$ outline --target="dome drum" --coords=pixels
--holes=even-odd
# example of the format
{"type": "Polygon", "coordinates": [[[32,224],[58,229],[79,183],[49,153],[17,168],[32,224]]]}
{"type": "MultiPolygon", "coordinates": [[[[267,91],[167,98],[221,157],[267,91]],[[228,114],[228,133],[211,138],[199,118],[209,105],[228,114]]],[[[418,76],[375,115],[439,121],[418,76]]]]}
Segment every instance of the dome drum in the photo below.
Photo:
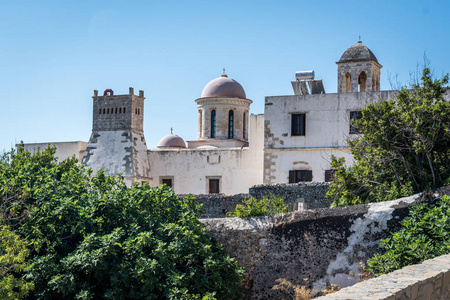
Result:
{"type": "Polygon", "coordinates": [[[197,104],[198,112],[198,140],[207,140],[211,139],[218,140],[235,140],[248,141],[249,115],[250,104],[253,102],[246,98],[245,92],[241,85],[236,81],[230,78],[226,74],[222,74],[221,77],[215,79],[209,82],[203,90],[201,97],[195,100],[197,104]]]}

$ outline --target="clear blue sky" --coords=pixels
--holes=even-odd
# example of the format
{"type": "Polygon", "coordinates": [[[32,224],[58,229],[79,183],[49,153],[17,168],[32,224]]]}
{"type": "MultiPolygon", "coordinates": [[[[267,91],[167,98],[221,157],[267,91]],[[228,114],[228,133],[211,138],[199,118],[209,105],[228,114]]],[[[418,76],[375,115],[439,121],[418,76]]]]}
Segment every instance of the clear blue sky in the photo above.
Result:
{"type": "Polygon", "coordinates": [[[221,75],[223,66],[229,76],[242,84],[249,99],[254,100],[250,111],[255,114],[263,113],[264,96],[293,94],[290,82],[297,70],[315,70],[316,78],[324,80],[326,92],[336,93],[337,67],[335,63],[346,49],[357,41],[360,34],[364,44],[370,48],[383,66],[381,77],[381,89],[390,89],[388,74],[397,75],[401,84],[408,84],[410,75],[426,53],[437,76],[450,71],[449,1],[384,0],[380,1],[189,1],[84,1],[80,0],[42,1],[0,0],[0,117],[2,124],[0,131],[0,151],[8,150],[17,142],[88,141],[92,128],[92,90],[114,89],[115,94],[127,94],[129,86],[146,91],[144,129],[148,147],[155,148],[159,140],[173,128],[175,133],[187,140],[195,140],[197,136],[197,111],[195,102],[208,82],[221,75]]]}

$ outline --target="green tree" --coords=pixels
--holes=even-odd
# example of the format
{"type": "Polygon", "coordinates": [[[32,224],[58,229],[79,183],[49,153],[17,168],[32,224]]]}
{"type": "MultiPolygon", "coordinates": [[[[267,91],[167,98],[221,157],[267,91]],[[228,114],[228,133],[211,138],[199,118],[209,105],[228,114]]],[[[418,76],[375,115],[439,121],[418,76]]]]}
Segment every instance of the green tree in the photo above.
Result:
{"type": "Polygon", "coordinates": [[[381,246],[387,251],[382,254],[377,254],[368,261],[369,269],[378,275],[388,273],[408,265],[417,264],[434,257],[446,254],[450,252],[450,196],[444,196],[435,204],[429,204],[423,203],[415,206],[410,209],[410,215],[402,221],[402,227],[400,231],[394,234],[389,238],[381,241],[381,246]]]}
{"type": "Polygon", "coordinates": [[[349,168],[344,168],[344,158],[332,157],[331,166],[335,170],[334,179],[326,196],[333,201],[334,205],[348,205],[389,200],[403,196],[441,186],[450,183],[450,103],[444,97],[449,78],[448,74],[441,80],[433,79],[429,68],[424,68],[420,83],[413,85],[413,89],[403,88],[395,98],[370,104],[362,110],[362,118],[353,123],[362,135],[348,141],[355,163],[349,168]]]}
{"type": "Polygon", "coordinates": [[[165,187],[152,188],[146,185],[128,188],[121,177],[107,177],[102,171],[92,178],[73,158],[58,164],[54,156],[55,149],[49,147],[40,153],[30,154],[19,147],[17,152],[13,151],[4,155],[1,160],[0,179],[2,195],[15,195],[6,206],[9,213],[3,215],[2,223],[13,222],[9,215],[15,216],[14,232],[29,246],[28,267],[18,273],[25,281],[35,285],[29,297],[39,299],[230,299],[239,298],[241,285],[242,271],[233,259],[225,255],[220,245],[207,236],[196,215],[201,206],[190,196],[181,202],[172,191],[165,187]]]}
{"type": "Polygon", "coordinates": [[[26,258],[28,255],[28,251],[24,242],[25,241],[20,240],[19,236],[13,233],[9,227],[4,225],[0,227],[0,299],[22,299],[26,297],[33,288],[33,284],[17,276],[21,272],[27,267],[26,258]]]}
{"type": "Polygon", "coordinates": [[[271,194],[269,198],[265,196],[259,200],[253,197],[244,200],[244,204],[237,204],[235,211],[227,214],[230,217],[238,217],[243,218],[248,217],[261,216],[272,215],[290,212],[291,211],[290,207],[284,205],[284,198],[276,197],[271,194]]]}

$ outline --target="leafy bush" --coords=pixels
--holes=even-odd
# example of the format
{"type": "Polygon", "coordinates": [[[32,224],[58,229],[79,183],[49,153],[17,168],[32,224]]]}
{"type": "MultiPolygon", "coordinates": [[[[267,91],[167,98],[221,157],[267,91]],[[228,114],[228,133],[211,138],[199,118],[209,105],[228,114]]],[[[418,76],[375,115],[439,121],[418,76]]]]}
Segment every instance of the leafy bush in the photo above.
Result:
{"type": "Polygon", "coordinates": [[[25,260],[28,255],[28,251],[24,242],[25,241],[20,240],[19,236],[13,233],[8,226],[0,226],[0,299],[22,299],[26,297],[33,288],[33,284],[25,281],[24,279],[16,277],[16,275],[24,270],[28,266],[25,260]]]}
{"type": "Polygon", "coordinates": [[[261,200],[259,200],[253,197],[244,200],[244,205],[238,204],[237,203],[235,212],[230,213],[226,214],[230,217],[239,217],[241,218],[259,216],[272,215],[290,212],[291,211],[290,207],[284,205],[284,198],[276,197],[271,194],[269,198],[264,196],[261,200]]]}
{"type": "Polygon", "coordinates": [[[450,177],[450,102],[444,98],[449,78],[448,74],[441,80],[432,79],[430,69],[424,68],[422,78],[422,82],[413,86],[412,90],[403,88],[395,98],[370,104],[362,110],[362,118],[352,124],[357,128],[361,135],[348,140],[349,145],[355,162],[351,168],[344,168],[344,159],[332,157],[332,167],[334,171],[334,180],[326,197],[332,200],[335,206],[368,203],[389,200],[439,187],[448,182],[450,177]]]}
{"type": "Polygon", "coordinates": [[[429,204],[423,203],[415,206],[410,209],[410,215],[402,221],[402,229],[390,238],[381,241],[380,245],[386,249],[385,254],[377,254],[368,261],[369,269],[378,275],[388,273],[408,265],[417,264],[434,257],[450,253],[450,196],[444,196],[435,204],[429,204]]]}
{"type": "Polygon", "coordinates": [[[25,261],[31,265],[19,273],[23,279],[35,285],[29,297],[39,299],[239,299],[242,271],[233,259],[225,255],[221,246],[207,236],[196,215],[200,207],[191,196],[180,202],[174,192],[165,187],[152,188],[146,185],[128,188],[121,177],[107,177],[101,172],[90,178],[81,166],[77,166],[74,158],[58,164],[54,156],[55,149],[47,148],[41,153],[31,154],[20,148],[17,152],[6,153],[0,160],[0,190],[3,199],[10,198],[9,204],[3,208],[1,223],[14,223],[14,231],[29,247],[29,258],[25,261]]]}

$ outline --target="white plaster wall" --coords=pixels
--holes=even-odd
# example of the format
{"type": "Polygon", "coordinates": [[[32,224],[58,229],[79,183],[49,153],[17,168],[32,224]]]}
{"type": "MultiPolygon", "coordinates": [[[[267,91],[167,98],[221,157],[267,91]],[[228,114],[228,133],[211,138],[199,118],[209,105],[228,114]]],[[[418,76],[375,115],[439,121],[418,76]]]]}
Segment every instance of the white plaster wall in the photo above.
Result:
{"type": "Polygon", "coordinates": [[[350,111],[359,111],[369,103],[372,103],[380,99],[386,99],[391,97],[396,93],[391,91],[376,92],[344,93],[266,97],[265,112],[265,158],[264,183],[288,183],[288,170],[313,170],[313,181],[324,181],[324,171],[330,168],[329,162],[332,154],[338,157],[345,157],[348,165],[352,163],[351,155],[348,151],[347,139],[355,135],[349,135],[349,119],[350,111]],[[291,114],[306,113],[305,136],[291,136],[291,114]]]}
{"type": "Polygon", "coordinates": [[[172,149],[168,150],[154,149],[148,151],[148,158],[152,173],[152,180],[151,185],[156,186],[160,184],[160,177],[173,177],[173,189],[178,193],[183,194],[187,193],[198,194],[208,193],[208,177],[213,177],[220,178],[220,192],[226,194],[247,193],[250,186],[263,183],[263,133],[264,115],[250,115],[250,147],[236,148],[223,148],[210,150],[188,149],[172,149]]]}
{"type": "Polygon", "coordinates": [[[352,156],[348,149],[329,149],[319,148],[317,149],[301,149],[279,150],[274,150],[270,149],[266,151],[266,154],[271,154],[275,156],[270,162],[275,162],[276,166],[270,174],[271,178],[271,183],[289,183],[289,170],[312,170],[312,174],[313,176],[312,181],[321,182],[325,182],[325,171],[330,169],[331,154],[337,157],[344,157],[346,161],[346,165],[350,165],[354,162],[352,156]]]}
{"type": "Polygon", "coordinates": [[[38,150],[43,151],[49,144],[53,147],[56,147],[56,151],[55,156],[59,159],[56,161],[61,162],[67,158],[74,156],[78,159],[80,163],[84,153],[88,144],[87,142],[81,141],[72,141],[70,142],[60,142],[38,143],[24,143],[24,149],[32,153],[36,153],[38,150]]]}

